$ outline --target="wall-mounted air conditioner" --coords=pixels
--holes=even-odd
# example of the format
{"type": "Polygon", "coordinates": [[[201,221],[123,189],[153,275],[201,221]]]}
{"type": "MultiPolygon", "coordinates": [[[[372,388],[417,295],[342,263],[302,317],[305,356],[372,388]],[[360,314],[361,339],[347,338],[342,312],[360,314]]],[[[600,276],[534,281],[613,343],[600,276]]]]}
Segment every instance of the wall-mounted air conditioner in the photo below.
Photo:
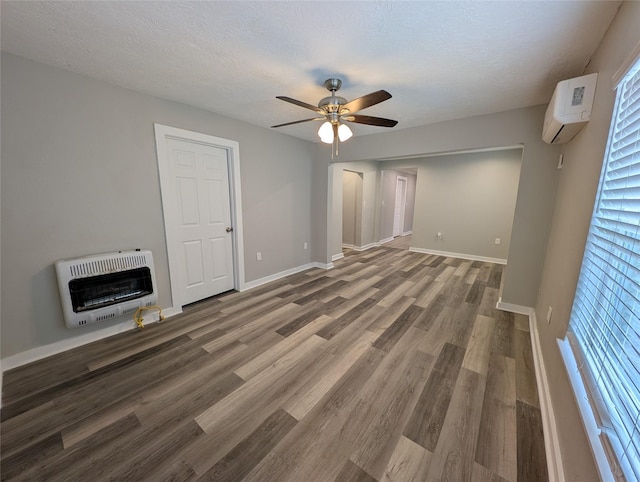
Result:
{"type": "Polygon", "coordinates": [[[562,81],[557,84],[545,115],[542,138],[547,144],[560,144],[569,142],[590,119],[591,112],[597,79],[597,72],[583,76],[562,81]]]}

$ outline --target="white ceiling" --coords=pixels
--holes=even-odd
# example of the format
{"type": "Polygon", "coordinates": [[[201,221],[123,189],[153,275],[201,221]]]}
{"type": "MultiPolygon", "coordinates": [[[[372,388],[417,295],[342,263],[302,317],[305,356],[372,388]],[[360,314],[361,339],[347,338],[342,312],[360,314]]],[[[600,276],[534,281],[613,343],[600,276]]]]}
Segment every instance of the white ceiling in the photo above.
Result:
{"type": "MultiPolygon", "coordinates": [[[[549,101],[556,82],[581,74],[617,11],[621,2],[563,1],[472,1],[468,2],[348,1],[206,1],[83,1],[75,2],[1,1],[1,50],[149,94],[188,104],[263,127],[311,117],[311,111],[274,99],[281,94],[314,104],[329,93],[321,86],[324,80],[335,75],[344,81],[339,94],[350,100],[380,89],[388,90],[394,97],[361,113],[399,120],[394,130],[545,103],[549,101]]],[[[307,123],[280,128],[279,132],[315,142],[318,123],[307,123]]],[[[356,135],[386,132],[387,128],[351,124],[356,135]]]]}

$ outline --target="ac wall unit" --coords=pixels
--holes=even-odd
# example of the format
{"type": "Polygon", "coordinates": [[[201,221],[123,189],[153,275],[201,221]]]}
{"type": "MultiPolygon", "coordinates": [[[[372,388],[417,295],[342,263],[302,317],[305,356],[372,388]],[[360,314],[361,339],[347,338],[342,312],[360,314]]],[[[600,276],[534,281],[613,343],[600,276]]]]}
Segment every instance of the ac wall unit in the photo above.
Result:
{"type": "Polygon", "coordinates": [[[551,144],[560,144],[569,142],[590,119],[597,79],[597,72],[559,82],[556,86],[551,100],[545,114],[542,137],[545,142],[551,144]]]}

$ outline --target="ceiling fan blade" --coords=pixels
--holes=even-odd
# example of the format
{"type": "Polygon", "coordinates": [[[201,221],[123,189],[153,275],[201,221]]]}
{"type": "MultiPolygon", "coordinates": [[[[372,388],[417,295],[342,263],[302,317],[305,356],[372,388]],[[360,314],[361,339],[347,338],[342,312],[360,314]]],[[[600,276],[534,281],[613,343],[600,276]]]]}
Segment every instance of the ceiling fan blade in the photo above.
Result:
{"type": "Polygon", "coordinates": [[[346,121],[363,124],[386,127],[393,127],[397,125],[398,121],[384,118],[362,115],[350,115],[342,117],[346,121]]]}
{"type": "Polygon", "coordinates": [[[292,125],[306,122],[311,121],[322,120],[326,119],[323,117],[315,117],[317,118],[312,118],[295,121],[281,124],[277,125],[271,126],[271,128],[275,128],[292,125]]]}
{"type": "Polygon", "coordinates": [[[276,96],[276,98],[299,106],[317,112],[321,112],[323,111],[316,106],[285,96],[276,96]]]}
{"type": "Polygon", "coordinates": [[[389,99],[393,96],[386,91],[382,90],[377,91],[353,100],[344,105],[339,111],[348,110],[351,114],[361,110],[379,103],[389,99]]]}

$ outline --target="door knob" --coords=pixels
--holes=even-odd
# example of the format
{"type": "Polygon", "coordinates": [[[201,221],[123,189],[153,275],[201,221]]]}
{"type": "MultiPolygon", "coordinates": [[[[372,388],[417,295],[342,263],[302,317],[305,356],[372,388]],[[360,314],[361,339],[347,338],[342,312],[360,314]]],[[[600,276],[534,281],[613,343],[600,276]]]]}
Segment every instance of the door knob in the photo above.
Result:
{"type": "Polygon", "coordinates": [[[231,227],[227,227],[226,230],[226,232],[232,232],[233,230],[233,228],[231,227]]]}

